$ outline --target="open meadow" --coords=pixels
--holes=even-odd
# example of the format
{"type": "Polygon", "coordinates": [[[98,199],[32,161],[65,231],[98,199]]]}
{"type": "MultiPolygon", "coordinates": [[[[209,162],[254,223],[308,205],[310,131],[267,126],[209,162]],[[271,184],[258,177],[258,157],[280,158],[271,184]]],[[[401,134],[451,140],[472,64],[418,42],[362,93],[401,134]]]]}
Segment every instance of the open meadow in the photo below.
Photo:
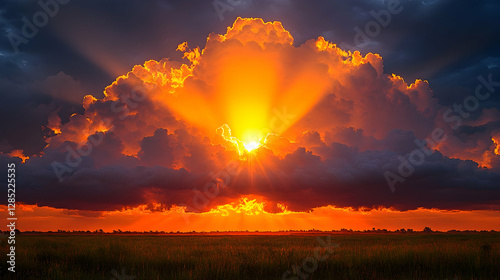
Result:
{"type": "Polygon", "coordinates": [[[115,279],[119,280],[132,279],[500,279],[500,233],[460,233],[366,234],[356,233],[351,234],[244,235],[119,235],[103,234],[75,235],[67,234],[19,235],[16,239],[16,273],[9,273],[6,269],[7,248],[2,238],[2,279],[115,279]]]}

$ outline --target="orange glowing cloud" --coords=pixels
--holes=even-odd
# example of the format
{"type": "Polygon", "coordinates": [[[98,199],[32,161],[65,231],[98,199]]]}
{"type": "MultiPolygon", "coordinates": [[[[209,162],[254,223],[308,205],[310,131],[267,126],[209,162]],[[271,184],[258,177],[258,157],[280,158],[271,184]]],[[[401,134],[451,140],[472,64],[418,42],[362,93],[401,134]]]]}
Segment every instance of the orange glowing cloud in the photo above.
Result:
{"type": "Polygon", "coordinates": [[[280,134],[304,115],[325,95],[328,84],[327,66],[307,57],[313,56],[317,50],[308,45],[298,49],[292,45],[293,39],[289,32],[285,30],[279,22],[265,23],[260,19],[243,19],[239,18],[225,35],[212,35],[208,37],[205,48],[201,51],[197,48],[190,51],[186,43],[181,44],[178,49],[187,52],[183,55],[192,62],[182,87],[178,88],[173,96],[162,98],[166,105],[191,123],[209,132],[225,124],[232,130],[232,136],[246,144],[257,143],[270,132],[280,134]],[[293,119],[283,121],[281,109],[293,113],[293,119]]]}
{"type": "Polygon", "coordinates": [[[493,136],[492,140],[495,146],[494,147],[494,154],[499,155],[500,155],[500,132],[498,132],[494,135],[493,136]]]}
{"type": "MultiPolygon", "coordinates": [[[[321,37],[297,47],[293,46],[293,36],[278,22],[265,22],[261,19],[246,19],[238,18],[224,35],[212,34],[207,38],[205,48],[190,49],[186,41],[177,48],[190,63],[185,64],[165,59],[161,61],[148,61],[142,66],[135,66],[131,72],[121,76],[105,90],[104,100],[98,100],[91,96],[84,97],[85,116],[75,117],[74,124],[79,125],[78,132],[68,133],[53,138],[51,142],[71,141],[82,142],[101,127],[104,117],[95,110],[97,104],[112,102],[114,111],[119,111],[120,118],[127,117],[123,124],[128,127],[137,126],[136,116],[151,124],[149,128],[158,127],[174,130],[185,126],[171,123],[167,124],[164,119],[146,116],[129,103],[131,92],[138,86],[147,93],[146,101],[152,102],[155,109],[170,110],[174,118],[200,130],[202,134],[211,137],[217,129],[225,125],[231,130],[232,143],[239,147],[240,153],[244,153],[246,146],[258,147],[270,133],[295,141],[297,136],[308,130],[318,131],[323,138],[334,128],[361,128],[366,136],[382,139],[394,128],[413,130],[417,137],[424,138],[430,134],[435,115],[438,109],[437,102],[432,96],[427,82],[419,80],[409,86],[400,76],[383,74],[383,62],[380,55],[369,53],[364,57],[358,52],[345,51],[321,37]]],[[[124,142],[126,155],[136,155],[140,148],[138,143],[145,135],[151,135],[154,131],[137,127],[133,130],[115,131],[124,142]]],[[[337,142],[341,139],[329,139],[337,142]]]]}
{"type": "Polygon", "coordinates": [[[24,154],[22,150],[14,150],[9,153],[9,156],[13,157],[17,157],[21,159],[24,164],[26,160],[30,158],[29,157],[24,155],[24,154]]]}

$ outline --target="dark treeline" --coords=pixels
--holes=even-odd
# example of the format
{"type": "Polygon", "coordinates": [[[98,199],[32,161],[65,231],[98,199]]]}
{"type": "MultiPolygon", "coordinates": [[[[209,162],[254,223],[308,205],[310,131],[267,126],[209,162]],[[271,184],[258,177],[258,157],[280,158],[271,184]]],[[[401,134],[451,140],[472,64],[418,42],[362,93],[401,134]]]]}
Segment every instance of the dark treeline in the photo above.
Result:
{"type": "MultiPolygon", "coordinates": [[[[405,234],[420,233],[487,233],[489,232],[494,233],[498,231],[492,230],[489,231],[485,230],[459,230],[437,231],[433,230],[429,227],[426,227],[421,231],[403,228],[391,231],[391,230],[384,229],[358,230],[347,229],[343,228],[339,230],[323,231],[314,229],[308,230],[292,230],[270,231],[191,231],[186,232],[176,231],[123,231],[119,229],[108,232],[99,229],[91,231],[92,230],[68,230],[46,231],[21,231],[16,229],[16,235],[24,233],[25,234],[253,234],[272,234],[317,233],[393,233],[405,234]]],[[[9,231],[0,231],[0,234],[9,235],[9,231]]]]}

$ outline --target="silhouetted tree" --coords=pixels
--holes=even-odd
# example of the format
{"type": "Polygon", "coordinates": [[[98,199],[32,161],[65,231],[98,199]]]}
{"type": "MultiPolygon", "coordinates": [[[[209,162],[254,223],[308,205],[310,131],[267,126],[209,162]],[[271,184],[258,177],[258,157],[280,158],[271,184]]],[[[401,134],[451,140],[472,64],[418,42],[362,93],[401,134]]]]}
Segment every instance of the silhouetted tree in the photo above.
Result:
{"type": "Polygon", "coordinates": [[[425,233],[432,233],[433,232],[431,228],[429,227],[425,227],[423,231],[425,233]]]}

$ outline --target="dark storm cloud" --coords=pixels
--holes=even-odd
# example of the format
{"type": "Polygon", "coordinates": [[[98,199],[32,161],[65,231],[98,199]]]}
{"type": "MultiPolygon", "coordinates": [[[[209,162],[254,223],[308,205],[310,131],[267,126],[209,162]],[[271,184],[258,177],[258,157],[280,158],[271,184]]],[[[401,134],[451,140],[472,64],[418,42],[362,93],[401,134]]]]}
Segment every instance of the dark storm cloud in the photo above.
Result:
{"type": "MultiPolygon", "coordinates": [[[[18,160],[2,157],[1,165],[14,160],[18,166],[19,195],[25,203],[72,209],[93,210],[111,210],[150,203],[151,197],[165,205],[189,205],[189,209],[206,210],[229,198],[236,199],[243,195],[262,195],[271,201],[287,205],[290,210],[303,211],[326,205],[334,205],[340,207],[392,207],[399,210],[415,209],[419,207],[446,209],[498,209],[500,193],[496,183],[500,178],[498,173],[480,168],[474,162],[445,158],[437,151],[427,159],[423,165],[417,167],[411,179],[398,187],[395,193],[391,192],[382,174],[385,170],[396,170],[400,163],[399,154],[388,150],[361,152],[357,149],[333,142],[323,147],[321,153],[329,155],[329,159],[325,160],[301,147],[281,160],[264,149],[259,151],[263,163],[262,170],[249,172],[243,161],[240,166],[242,171],[237,175],[231,177],[227,187],[221,188],[219,194],[201,209],[199,201],[195,200],[193,189],[203,192],[205,186],[218,176],[223,181],[228,178],[224,175],[190,172],[184,169],[176,170],[155,165],[153,161],[140,161],[113,153],[112,149],[100,149],[93,152],[94,157],[84,157],[82,162],[70,176],[65,176],[61,183],[50,166],[53,160],[65,161],[66,151],[48,150],[43,158],[31,160],[29,164],[21,165],[18,160]],[[103,167],[102,156],[114,159],[103,167]]],[[[104,146],[119,147],[107,134],[104,146]]],[[[162,149],[163,143],[148,143],[153,148],[162,149]]],[[[216,173],[223,168],[212,167],[212,172],[216,173]]],[[[162,137],[160,132],[153,137],[162,137]]],[[[161,159],[163,155],[159,155],[155,160],[161,159]]],[[[207,160],[199,157],[200,161],[207,160]]]]}

